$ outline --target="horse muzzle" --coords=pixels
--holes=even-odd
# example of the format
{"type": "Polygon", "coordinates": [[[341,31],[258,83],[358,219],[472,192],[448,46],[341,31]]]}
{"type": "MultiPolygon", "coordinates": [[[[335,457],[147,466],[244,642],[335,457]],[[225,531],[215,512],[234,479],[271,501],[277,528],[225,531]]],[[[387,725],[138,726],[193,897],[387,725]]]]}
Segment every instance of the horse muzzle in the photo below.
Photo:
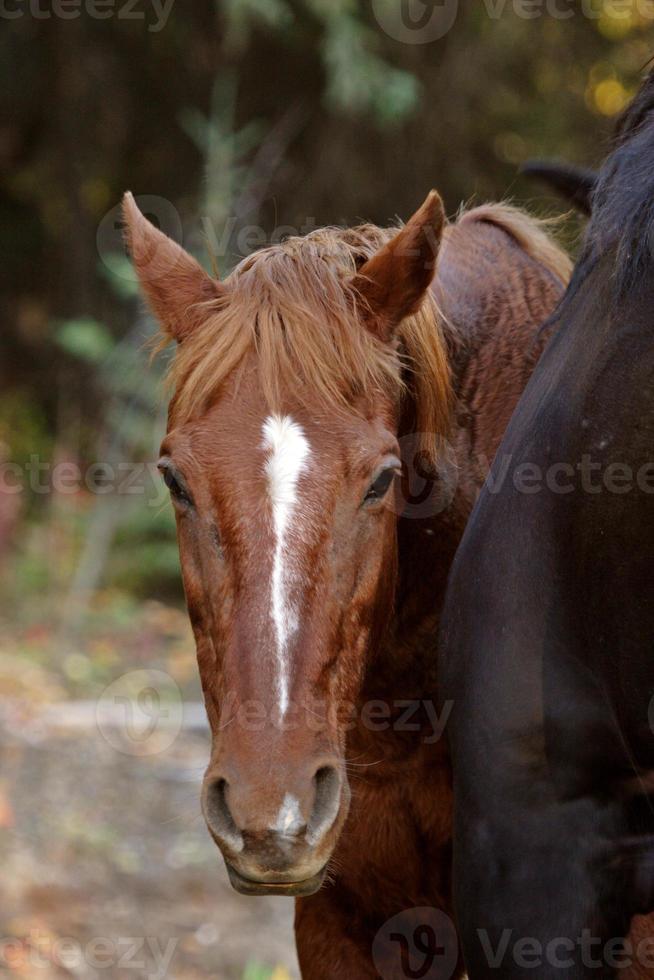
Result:
{"type": "Polygon", "coordinates": [[[281,785],[250,784],[230,770],[230,781],[224,775],[207,777],[203,792],[203,810],[209,831],[224,857],[232,886],[241,894],[293,896],[308,895],[318,890],[324,879],[327,866],[349,808],[350,790],[342,767],[334,760],[327,763],[323,760],[320,766],[309,768],[313,775],[304,780],[286,781],[281,785]]]}

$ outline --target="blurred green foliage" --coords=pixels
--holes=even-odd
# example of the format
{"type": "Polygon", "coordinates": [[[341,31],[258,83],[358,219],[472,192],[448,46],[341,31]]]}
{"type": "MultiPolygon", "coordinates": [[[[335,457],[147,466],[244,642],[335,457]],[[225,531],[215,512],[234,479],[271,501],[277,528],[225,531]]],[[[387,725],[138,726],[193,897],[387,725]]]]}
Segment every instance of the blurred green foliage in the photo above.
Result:
{"type": "Polygon", "coordinates": [[[56,332],[56,339],[58,344],[71,355],[91,364],[98,364],[108,357],[114,346],[114,342],[111,334],[106,327],[95,320],[90,318],[79,318],[69,320],[63,323],[56,332]]]}

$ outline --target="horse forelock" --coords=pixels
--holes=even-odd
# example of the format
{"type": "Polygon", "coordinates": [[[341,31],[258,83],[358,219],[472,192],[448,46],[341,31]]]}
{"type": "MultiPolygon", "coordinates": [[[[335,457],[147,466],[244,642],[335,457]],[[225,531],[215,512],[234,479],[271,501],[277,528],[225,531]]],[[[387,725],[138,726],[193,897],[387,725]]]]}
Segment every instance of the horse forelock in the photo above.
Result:
{"type": "MultiPolygon", "coordinates": [[[[432,290],[428,291],[419,310],[399,324],[394,345],[382,342],[363,326],[357,311],[358,296],[350,281],[361,265],[397,233],[397,227],[385,229],[368,224],[348,229],[328,227],[258,250],[241,261],[226,280],[224,295],[203,305],[204,322],[179,345],[168,377],[174,392],[174,417],[180,423],[200,416],[217,397],[228,377],[244,363],[247,355],[254,353],[261,386],[272,412],[279,411],[285,396],[291,393],[297,401],[319,401],[337,411],[350,411],[354,399],[372,401],[381,394],[393,398],[419,435],[419,448],[434,462],[450,426],[453,399],[447,343],[456,342],[456,326],[448,323],[432,290]]],[[[458,223],[485,221],[501,226],[527,254],[565,282],[571,268],[564,252],[554,243],[538,221],[503,203],[474,209],[460,216],[458,223]]],[[[446,240],[454,226],[445,227],[446,240]]]]}
{"type": "Polygon", "coordinates": [[[366,225],[350,229],[326,228],[259,250],[241,261],[225,281],[225,295],[204,305],[205,321],[179,345],[170,369],[170,381],[174,390],[174,417],[180,422],[199,417],[216,398],[227,378],[243,364],[248,354],[254,354],[261,387],[272,413],[280,410],[290,393],[296,401],[319,402],[338,411],[351,411],[354,400],[390,397],[399,404],[411,398],[416,429],[424,435],[420,446],[433,458],[449,424],[451,393],[444,321],[431,291],[417,312],[400,323],[395,344],[384,343],[363,326],[357,311],[358,295],[350,283],[358,268],[398,231],[366,225]]]}

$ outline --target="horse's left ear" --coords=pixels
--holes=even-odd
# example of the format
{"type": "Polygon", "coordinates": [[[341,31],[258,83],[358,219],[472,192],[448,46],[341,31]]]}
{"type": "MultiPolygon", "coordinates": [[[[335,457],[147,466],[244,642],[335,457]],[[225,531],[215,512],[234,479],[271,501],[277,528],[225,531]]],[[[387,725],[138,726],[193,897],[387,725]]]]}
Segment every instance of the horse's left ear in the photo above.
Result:
{"type": "Polygon", "coordinates": [[[360,315],[367,327],[383,340],[390,340],[394,330],[401,321],[418,309],[433,279],[445,221],[443,203],[437,192],[432,190],[422,205],[395,236],[362,266],[352,281],[352,285],[360,297],[359,308],[360,315]]]}
{"type": "Polygon", "coordinates": [[[140,211],[131,193],[127,192],[123,199],[123,213],[128,248],[139,278],[139,282],[151,308],[166,333],[180,343],[201,320],[202,316],[197,309],[197,304],[219,297],[225,292],[222,284],[209,276],[197,261],[179,245],[154,226],[140,211]]]}

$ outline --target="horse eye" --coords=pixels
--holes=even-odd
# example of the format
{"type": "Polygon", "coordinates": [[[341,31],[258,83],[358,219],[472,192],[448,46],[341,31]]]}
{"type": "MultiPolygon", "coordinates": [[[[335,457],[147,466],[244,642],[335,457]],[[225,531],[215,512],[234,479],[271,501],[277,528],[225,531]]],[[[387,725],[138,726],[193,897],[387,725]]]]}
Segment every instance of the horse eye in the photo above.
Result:
{"type": "Polygon", "coordinates": [[[179,476],[172,467],[164,462],[160,462],[159,467],[165,483],[174,499],[183,504],[192,505],[192,500],[190,494],[179,476]]]}
{"type": "Polygon", "coordinates": [[[386,495],[397,472],[397,468],[394,466],[385,469],[379,474],[370,486],[364,498],[364,503],[371,503],[380,500],[386,495]]]}

